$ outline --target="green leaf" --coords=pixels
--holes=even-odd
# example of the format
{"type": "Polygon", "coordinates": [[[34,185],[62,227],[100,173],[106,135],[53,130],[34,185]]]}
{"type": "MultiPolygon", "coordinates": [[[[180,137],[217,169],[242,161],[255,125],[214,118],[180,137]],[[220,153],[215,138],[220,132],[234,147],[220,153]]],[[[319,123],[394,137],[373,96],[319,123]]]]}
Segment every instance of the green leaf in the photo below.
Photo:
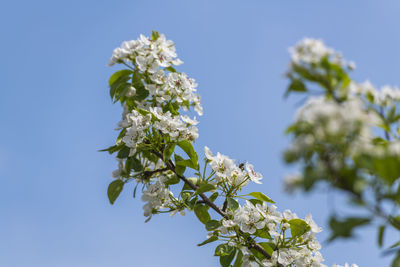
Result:
{"type": "Polygon", "coordinates": [[[229,267],[235,256],[236,252],[236,248],[233,248],[228,255],[222,256],[220,256],[220,263],[222,267],[229,267]]]}
{"type": "Polygon", "coordinates": [[[173,103],[169,102],[168,104],[163,107],[163,112],[165,112],[170,111],[172,115],[176,116],[180,114],[178,111],[179,109],[179,105],[174,105],[173,103]]]}
{"type": "Polygon", "coordinates": [[[183,140],[178,143],[178,146],[188,155],[191,160],[193,164],[193,166],[195,166],[197,167],[193,169],[199,170],[198,161],[198,156],[194,149],[192,144],[188,141],[187,140],[183,140]]]}
{"type": "Polygon", "coordinates": [[[167,185],[171,185],[178,184],[180,182],[180,178],[176,175],[174,175],[170,177],[165,183],[167,185]]]}
{"type": "Polygon", "coordinates": [[[108,151],[109,153],[110,154],[115,153],[115,152],[120,150],[123,146],[119,145],[116,145],[112,146],[108,147],[110,148],[99,150],[101,152],[108,151]]]}
{"type": "Polygon", "coordinates": [[[228,208],[232,211],[234,211],[238,209],[239,207],[239,203],[234,199],[229,197],[227,198],[228,208]]]}
{"type": "Polygon", "coordinates": [[[128,76],[132,74],[133,72],[131,70],[125,69],[124,70],[120,70],[116,72],[110,77],[109,82],[109,86],[112,86],[120,77],[124,76],[128,76]]]}
{"type": "Polygon", "coordinates": [[[266,229],[257,229],[255,233],[253,234],[256,236],[266,239],[272,239],[269,233],[266,229]]]}
{"type": "Polygon", "coordinates": [[[168,162],[171,156],[175,149],[175,144],[168,144],[165,148],[163,152],[163,158],[164,162],[168,162]]]}
{"type": "Polygon", "coordinates": [[[130,148],[125,146],[118,152],[117,156],[119,159],[123,159],[128,157],[130,152],[130,148]]]}
{"type": "Polygon", "coordinates": [[[400,241],[397,242],[388,248],[390,248],[390,249],[400,246],[400,241]]]}
{"type": "Polygon", "coordinates": [[[220,221],[214,220],[209,220],[206,224],[206,230],[208,231],[212,231],[216,229],[222,225],[220,221]]]}
{"type": "Polygon", "coordinates": [[[396,256],[391,265],[391,267],[400,267],[400,252],[398,252],[396,256]]]}
{"type": "Polygon", "coordinates": [[[127,83],[123,84],[121,84],[116,90],[114,96],[114,103],[115,103],[122,98],[128,93],[131,88],[131,85],[127,83]]]}
{"type": "Polygon", "coordinates": [[[290,85],[289,86],[288,91],[291,92],[291,91],[296,92],[307,92],[307,88],[306,87],[302,81],[298,79],[293,79],[290,85]]]}
{"type": "Polygon", "coordinates": [[[214,202],[217,198],[219,194],[217,193],[219,192],[215,192],[209,197],[210,201],[214,202]]]}
{"type": "Polygon", "coordinates": [[[329,223],[330,227],[332,231],[331,237],[327,240],[330,242],[339,237],[346,238],[352,237],[354,228],[368,224],[371,220],[370,218],[350,217],[343,220],[339,220],[332,216],[329,223]]]}
{"type": "Polygon", "coordinates": [[[178,162],[185,160],[180,156],[176,154],[174,154],[175,166],[175,170],[178,175],[183,175],[186,169],[186,166],[182,165],[178,165],[178,162]]]}
{"type": "Polygon", "coordinates": [[[140,160],[134,157],[132,159],[132,168],[133,168],[135,172],[139,172],[143,170],[144,169],[142,165],[140,160]]]}
{"type": "Polygon", "coordinates": [[[229,246],[226,242],[225,244],[221,244],[216,247],[215,251],[214,256],[226,256],[230,254],[235,248],[231,246],[229,246]]]}
{"type": "Polygon", "coordinates": [[[385,225],[381,225],[378,229],[378,243],[379,247],[382,247],[383,243],[384,232],[385,230],[385,225]]]}
{"type": "Polygon", "coordinates": [[[116,144],[121,146],[121,149],[123,145],[124,147],[124,143],[122,142],[123,138],[126,134],[127,130],[125,127],[124,129],[122,129],[118,136],[116,140],[116,144]]]}
{"type": "Polygon", "coordinates": [[[262,205],[263,203],[264,202],[258,199],[249,199],[249,201],[254,205],[258,205],[256,204],[262,205]]]}
{"type": "Polygon", "coordinates": [[[145,99],[149,96],[149,91],[145,89],[146,88],[142,85],[135,87],[136,91],[136,92],[135,96],[134,96],[137,101],[141,101],[145,99]]]}
{"type": "Polygon", "coordinates": [[[120,76],[110,87],[110,97],[113,99],[117,92],[120,92],[124,86],[129,85],[127,82],[130,78],[129,76],[120,76]]]}
{"type": "Polygon", "coordinates": [[[271,256],[272,256],[272,254],[274,251],[273,247],[275,247],[273,243],[269,242],[259,242],[261,243],[257,243],[271,256]]]}
{"type": "Polygon", "coordinates": [[[268,202],[271,203],[275,203],[274,201],[264,194],[260,192],[253,192],[249,194],[251,196],[262,201],[268,202]]]}
{"type": "Polygon", "coordinates": [[[171,72],[177,72],[176,69],[171,66],[167,67],[164,69],[171,72]]]}
{"type": "Polygon", "coordinates": [[[152,33],[152,40],[155,41],[160,37],[160,33],[159,35],[158,31],[153,30],[152,33]]]}
{"type": "Polygon", "coordinates": [[[123,188],[124,184],[125,183],[121,180],[116,180],[112,182],[111,182],[108,187],[107,193],[110,203],[113,204],[120,194],[123,188]]]}
{"type": "Polygon", "coordinates": [[[292,237],[295,237],[300,236],[311,230],[310,226],[303,220],[299,219],[293,219],[288,222],[290,225],[291,233],[292,237]]]}
{"type": "Polygon", "coordinates": [[[186,159],[188,160],[182,160],[176,163],[177,166],[181,166],[188,167],[193,169],[198,170],[198,165],[195,165],[192,160],[186,159]]]}
{"type": "Polygon", "coordinates": [[[378,158],[380,159],[375,159],[373,162],[373,167],[375,172],[381,177],[390,185],[392,185],[395,180],[400,177],[400,158],[395,156],[387,156],[389,157],[378,158]]]}
{"type": "Polygon", "coordinates": [[[197,205],[194,207],[194,211],[198,219],[204,224],[206,224],[211,218],[208,212],[208,207],[204,205],[197,205]]]}
{"type": "Polygon", "coordinates": [[[253,248],[250,249],[251,252],[255,257],[256,258],[261,261],[266,258],[265,257],[265,256],[259,252],[259,251],[253,248]]]}
{"type": "Polygon", "coordinates": [[[199,244],[196,245],[198,246],[202,246],[204,245],[218,240],[218,237],[214,235],[212,236],[206,240],[199,244]]]}
{"type": "Polygon", "coordinates": [[[234,263],[233,267],[240,267],[242,266],[242,262],[243,254],[241,251],[242,250],[237,250],[238,252],[236,256],[236,259],[234,263]]]}
{"type": "Polygon", "coordinates": [[[195,192],[195,194],[200,194],[206,192],[212,191],[216,189],[216,186],[211,184],[204,183],[199,186],[195,192]]]}

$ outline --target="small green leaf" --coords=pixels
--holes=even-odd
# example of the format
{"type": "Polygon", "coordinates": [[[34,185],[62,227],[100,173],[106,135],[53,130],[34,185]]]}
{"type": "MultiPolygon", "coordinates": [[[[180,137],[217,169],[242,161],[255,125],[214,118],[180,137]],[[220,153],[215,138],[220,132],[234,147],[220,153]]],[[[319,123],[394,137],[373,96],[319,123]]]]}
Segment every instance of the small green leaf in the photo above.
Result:
{"type": "Polygon", "coordinates": [[[121,180],[116,180],[112,182],[111,182],[108,187],[107,193],[110,203],[113,204],[118,197],[122,190],[124,185],[124,182],[121,180]]]}
{"type": "Polygon", "coordinates": [[[225,244],[221,244],[216,247],[215,251],[214,256],[226,256],[230,254],[235,248],[230,246],[226,243],[225,244]]]}
{"type": "Polygon", "coordinates": [[[388,248],[390,248],[390,249],[400,246],[400,241],[397,242],[388,248]]]}
{"type": "Polygon", "coordinates": [[[300,236],[311,230],[310,226],[303,220],[299,219],[293,219],[288,222],[290,225],[291,233],[292,237],[295,237],[300,236]]]}
{"type": "Polygon", "coordinates": [[[171,156],[174,151],[175,147],[175,144],[168,144],[165,148],[163,152],[163,158],[164,162],[168,162],[171,156]]]}
{"type": "Polygon", "coordinates": [[[204,245],[215,241],[218,240],[218,237],[214,235],[212,236],[206,240],[199,244],[196,245],[198,246],[202,246],[204,245]]]}
{"type": "Polygon", "coordinates": [[[118,152],[117,157],[120,159],[124,159],[128,157],[130,152],[130,148],[125,146],[118,152]]]}
{"type": "Polygon", "coordinates": [[[160,33],[159,35],[158,31],[153,30],[152,33],[152,40],[155,41],[160,37],[160,33]]]}
{"type": "Polygon", "coordinates": [[[109,82],[109,86],[112,86],[120,77],[124,76],[128,76],[132,74],[133,72],[131,70],[125,69],[124,70],[120,70],[116,72],[110,77],[109,82]]]}
{"type": "Polygon", "coordinates": [[[143,170],[144,169],[142,165],[140,160],[135,157],[133,157],[132,160],[132,167],[135,172],[139,172],[143,170]]]}
{"type": "Polygon", "coordinates": [[[193,164],[196,168],[193,168],[197,170],[199,169],[198,159],[198,156],[194,149],[192,144],[188,141],[186,140],[182,140],[184,141],[180,141],[177,145],[188,155],[191,160],[193,164]]]}
{"type": "Polygon", "coordinates": [[[220,221],[214,220],[209,220],[206,224],[206,230],[208,231],[212,231],[216,229],[222,225],[220,221]]]}
{"type": "Polygon", "coordinates": [[[391,267],[400,267],[400,253],[399,251],[396,255],[396,256],[391,265],[391,267]]]}
{"type": "Polygon", "coordinates": [[[378,243],[379,247],[382,247],[383,243],[384,232],[385,230],[385,225],[381,225],[378,229],[378,243]]]}
{"type": "Polygon", "coordinates": [[[195,194],[200,194],[206,192],[212,191],[216,189],[216,186],[211,184],[204,183],[199,186],[195,192],[195,194]]]}
{"type": "Polygon", "coordinates": [[[178,165],[178,162],[185,160],[180,156],[176,154],[174,154],[175,166],[175,170],[178,175],[183,175],[186,169],[186,166],[182,165],[178,165]]]}
{"type": "Polygon", "coordinates": [[[115,103],[122,98],[128,93],[131,88],[131,85],[127,83],[123,84],[121,84],[116,90],[114,96],[114,103],[115,103]]]}
{"type": "Polygon", "coordinates": [[[130,84],[126,82],[131,78],[128,76],[120,76],[110,87],[110,96],[112,100],[116,94],[121,91],[124,86],[129,85],[130,84]]]}
{"type": "Polygon", "coordinates": [[[275,203],[274,201],[264,194],[260,192],[253,192],[249,194],[251,196],[262,201],[268,202],[271,203],[275,203]]]}
{"type": "Polygon", "coordinates": [[[238,209],[239,207],[239,203],[234,199],[229,197],[227,198],[228,208],[232,211],[234,211],[238,209]]]}
{"type": "Polygon", "coordinates": [[[332,216],[329,223],[332,232],[331,236],[328,241],[332,241],[337,238],[339,237],[348,238],[353,236],[353,232],[354,228],[368,224],[371,220],[370,218],[366,218],[352,217],[346,218],[343,220],[339,220],[332,216]]]}
{"type": "Polygon", "coordinates": [[[215,192],[209,197],[210,201],[214,202],[217,198],[219,194],[217,193],[219,192],[215,192]]]}
{"type": "Polygon", "coordinates": [[[238,252],[236,256],[236,259],[234,263],[233,267],[240,267],[242,266],[242,262],[243,254],[241,251],[242,250],[237,250],[238,252]]]}
{"type": "Polygon", "coordinates": [[[222,267],[229,267],[235,256],[236,252],[236,248],[233,248],[228,255],[220,256],[220,263],[222,267]]]}
{"type": "Polygon", "coordinates": [[[99,150],[101,152],[108,151],[110,155],[111,154],[115,152],[118,151],[123,147],[119,145],[115,145],[113,146],[108,147],[110,148],[99,150]]]}
{"type": "Polygon", "coordinates": [[[136,91],[136,92],[135,96],[134,96],[137,101],[141,101],[147,98],[148,95],[149,97],[149,91],[145,89],[146,88],[143,85],[135,87],[136,91]]]}
{"type": "Polygon", "coordinates": [[[256,204],[262,205],[263,203],[264,202],[258,199],[249,199],[249,201],[254,205],[258,205],[256,204]]]}
{"type": "Polygon", "coordinates": [[[266,239],[272,239],[269,233],[266,229],[257,229],[255,233],[253,234],[256,236],[266,239]]]}
{"type": "Polygon", "coordinates": [[[206,224],[211,218],[208,212],[208,207],[204,205],[197,205],[194,207],[194,211],[198,219],[204,224],[206,224]]]}
{"type": "Polygon", "coordinates": [[[177,72],[176,69],[171,66],[167,67],[164,69],[171,72],[177,72]]]}
{"type": "Polygon", "coordinates": [[[181,166],[188,167],[193,169],[198,170],[198,165],[193,164],[193,161],[188,159],[186,160],[182,160],[176,163],[176,166],[181,166]]]}
{"type": "Polygon", "coordinates": [[[302,81],[298,79],[293,79],[291,83],[288,88],[287,93],[288,94],[290,92],[307,92],[307,88],[306,87],[302,81]]]}
{"type": "Polygon", "coordinates": [[[178,184],[180,182],[180,178],[176,175],[174,175],[170,177],[165,183],[167,185],[171,185],[178,184]]]}

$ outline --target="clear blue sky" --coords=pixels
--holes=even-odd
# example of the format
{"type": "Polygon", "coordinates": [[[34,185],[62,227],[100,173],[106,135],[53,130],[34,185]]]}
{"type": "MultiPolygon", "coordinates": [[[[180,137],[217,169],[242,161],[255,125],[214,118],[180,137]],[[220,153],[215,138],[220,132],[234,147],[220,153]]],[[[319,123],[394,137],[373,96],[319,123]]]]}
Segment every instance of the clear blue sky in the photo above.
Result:
{"type": "MultiPolygon", "coordinates": [[[[252,162],[264,176],[264,184],[257,189],[265,192],[277,202],[280,209],[290,208],[301,216],[311,212],[317,222],[325,228],[328,211],[326,194],[287,196],[282,189],[282,177],[290,170],[282,164],[281,153],[289,141],[282,133],[293,117],[296,99],[284,100],[282,96],[286,86],[283,75],[289,59],[287,48],[304,36],[322,38],[331,46],[343,52],[345,57],[356,62],[358,66],[354,76],[361,81],[368,78],[376,84],[399,84],[400,54],[399,1],[339,0],[280,1],[258,0],[236,1],[232,0],[174,1],[18,1],[2,1],[0,21],[1,51],[0,144],[0,267],[47,267],[204,266],[218,266],[217,258],[213,258],[213,246],[195,247],[207,234],[191,213],[184,217],[157,216],[145,225],[140,198],[132,199],[131,188],[123,192],[114,206],[109,205],[106,194],[111,172],[116,166],[114,157],[96,151],[112,144],[116,134],[113,129],[120,116],[120,107],[112,105],[108,95],[107,82],[109,76],[115,69],[106,67],[111,51],[124,40],[136,39],[140,33],[149,34],[154,28],[176,42],[178,54],[185,63],[180,69],[197,79],[205,111],[199,126],[201,136],[195,146],[199,149],[205,145],[239,160],[252,162]]],[[[323,252],[327,264],[353,262],[363,266],[388,266],[389,258],[381,258],[375,244],[376,234],[374,227],[357,232],[359,239],[325,246],[323,252]]],[[[336,195],[334,199],[336,211],[343,211],[343,197],[336,195]]],[[[325,240],[328,233],[327,229],[318,239],[325,240]]]]}

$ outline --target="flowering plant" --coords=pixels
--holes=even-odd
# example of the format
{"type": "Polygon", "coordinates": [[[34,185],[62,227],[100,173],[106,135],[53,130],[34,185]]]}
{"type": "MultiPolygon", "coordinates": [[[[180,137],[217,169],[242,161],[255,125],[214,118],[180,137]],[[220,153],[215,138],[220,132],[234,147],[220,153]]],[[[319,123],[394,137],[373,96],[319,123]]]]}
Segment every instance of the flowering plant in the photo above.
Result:
{"type": "Polygon", "coordinates": [[[172,216],[177,213],[183,215],[188,211],[193,211],[208,233],[206,240],[197,245],[201,246],[213,242],[219,242],[214,254],[219,257],[221,266],[299,266],[310,267],[325,266],[320,251],[321,245],[316,239],[316,234],[321,231],[309,214],[304,220],[290,211],[279,212],[272,199],[260,192],[241,194],[244,187],[250,182],[261,183],[262,175],[256,172],[251,164],[247,162],[238,164],[232,159],[219,153],[213,154],[208,147],[204,148],[205,160],[200,160],[192,144],[199,137],[196,118],[188,115],[192,109],[200,116],[203,112],[195,81],[184,73],[178,72],[174,67],[184,63],[177,56],[173,42],[166,39],[164,35],[153,31],[151,38],[141,35],[139,39],[125,42],[113,52],[109,65],[120,64],[127,67],[113,74],[109,80],[110,94],[115,103],[120,102],[123,108],[122,119],[118,124],[119,135],[114,145],[104,150],[116,155],[119,168],[112,173],[114,181],[110,183],[107,194],[112,205],[127,182],[136,182],[135,195],[137,187],[141,185],[144,215],[147,223],[155,214],[168,213],[172,216]]]}

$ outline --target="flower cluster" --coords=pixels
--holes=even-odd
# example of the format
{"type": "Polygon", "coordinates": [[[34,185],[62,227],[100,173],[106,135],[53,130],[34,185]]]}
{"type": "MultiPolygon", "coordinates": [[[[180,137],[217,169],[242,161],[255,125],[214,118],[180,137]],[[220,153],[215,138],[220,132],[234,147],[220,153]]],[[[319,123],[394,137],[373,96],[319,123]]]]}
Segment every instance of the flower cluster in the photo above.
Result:
{"type": "Polygon", "coordinates": [[[309,38],[305,38],[300,41],[293,47],[289,48],[289,51],[291,55],[291,63],[295,65],[302,65],[302,66],[310,64],[317,64],[321,62],[324,58],[329,59],[334,62],[341,65],[346,65],[350,68],[356,68],[353,62],[346,63],[342,58],[342,54],[326,46],[322,40],[318,39],[309,38]]]}
{"type": "MultiPolygon", "coordinates": [[[[110,92],[115,99],[120,101],[123,107],[122,120],[118,123],[117,130],[122,130],[118,142],[129,148],[129,154],[120,153],[119,158],[126,159],[140,153],[140,148],[143,144],[148,145],[149,139],[153,134],[155,130],[169,137],[171,142],[178,142],[184,140],[194,141],[198,136],[197,121],[187,115],[180,115],[179,109],[188,110],[191,106],[201,116],[203,111],[200,101],[200,96],[196,93],[197,85],[195,81],[184,73],[177,72],[172,66],[184,63],[177,56],[173,42],[166,39],[164,35],[153,32],[152,39],[141,35],[139,39],[123,42],[121,47],[115,49],[109,63],[110,66],[117,64],[124,64],[131,69],[116,72],[110,80],[110,92]]],[[[117,172],[122,172],[117,170],[112,177],[118,177],[117,172]]],[[[124,162],[120,162],[120,166],[125,166],[124,162]]]]}
{"type": "Polygon", "coordinates": [[[147,184],[146,188],[143,192],[142,201],[147,202],[143,207],[144,212],[144,216],[149,217],[150,220],[151,215],[161,209],[168,208],[172,204],[173,194],[165,185],[166,177],[160,175],[154,183],[147,184]]]}
{"type": "Polygon", "coordinates": [[[198,138],[198,129],[194,125],[198,125],[198,120],[189,118],[187,115],[183,116],[174,116],[168,111],[165,113],[162,112],[161,108],[157,107],[155,108],[150,108],[150,113],[157,118],[153,126],[156,129],[160,130],[163,134],[167,134],[171,139],[171,140],[176,142],[180,141],[185,140],[193,141],[198,138]]]}
{"type": "Polygon", "coordinates": [[[159,35],[156,40],[152,40],[141,34],[138,40],[124,41],[121,45],[121,47],[114,49],[112,56],[109,61],[109,66],[120,63],[133,61],[141,71],[147,71],[151,73],[155,73],[159,67],[168,67],[172,65],[179,65],[183,63],[177,56],[174,44],[171,40],[167,40],[163,34],[159,35]]]}
{"type": "Polygon", "coordinates": [[[379,90],[372,85],[370,81],[366,81],[360,84],[353,82],[349,85],[350,92],[355,95],[366,98],[369,103],[374,104],[380,107],[392,107],[400,102],[400,92],[399,88],[386,85],[379,90]]]}
{"type": "MultiPolygon", "coordinates": [[[[300,155],[308,154],[315,150],[327,146],[331,146],[341,147],[345,144],[349,145],[346,150],[346,153],[352,153],[366,142],[370,142],[372,128],[371,127],[373,122],[377,123],[378,118],[372,113],[367,113],[363,108],[363,104],[360,99],[354,98],[343,103],[338,103],[324,97],[314,97],[309,99],[307,103],[299,109],[295,125],[296,129],[296,137],[291,146],[287,151],[287,154],[300,155]]],[[[341,158],[331,158],[332,164],[336,169],[341,167],[338,161],[341,158]]],[[[341,157],[344,155],[338,155],[341,157]]]]}
{"type": "Polygon", "coordinates": [[[207,159],[212,169],[215,173],[215,177],[218,182],[225,182],[231,187],[242,187],[248,184],[249,180],[259,184],[261,183],[262,175],[254,171],[253,165],[246,162],[245,165],[240,167],[235,164],[233,160],[226,156],[221,154],[218,152],[216,156],[214,156],[209,148],[205,146],[204,151],[207,159]]]}
{"type": "MultiPolygon", "coordinates": [[[[269,241],[268,246],[275,248],[270,258],[261,260],[253,257],[249,249],[245,247],[240,247],[246,259],[242,266],[266,266],[270,267],[279,265],[286,266],[294,265],[300,267],[304,266],[323,267],[323,258],[319,251],[322,247],[315,238],[315,234],[323,231],[313,220],[311,215],[307,215],[304,221],[299,219],[296,214],[287,209],[283,214],[277,211],[277,207],[273,205],[268,205],[266,202],[254,204],[247,200],[245,205],[239,207],[236,211],[232,211],[230,214],[231,219],[224,219],[221,226],[217,230],[223,235],[227,235],[232,237],[230,243],[234,244],[238,242],[235,238],[234,232],[237,226],[244,233],[254,234],[258,231],[265,238],[269,241]],[[297,233],[292,230],[291,235],[287,232],[295,224],[301,224],[304,228],[303,232],[297,233]]],[[[241,246],[241,240],[237,245],[241,246]]],[[[216,233],[214,231],[210,236],[216,233]]]]}
{"type": "Polygon", "coordinates": [[[142,116],[140,113],[135,110],[131,110],[133,111],[127,114],[124,121],[118,124],[126,127],[126,133],[122,140],[125,145],[130,148],[129,156],[133,156],[136,152],[136,148],[138,144],[142,143],[145,138],[146,131],[150,127],[151,115],[142,116]]]}
{"type": "Polygon", "coordinates": [[[174,99],[175,101],[184,107],[188,107],[182,104],[190,103],[194,103],[194,109],[199,115],[203,115],[203,110],[200,101],[200,96],[194,92],[196,92],[197,83],[193,79],[188,77],[184,72],[180,74],[175,72],[169,73],[166,76],[164,70],[159,70],[154,74],[149,77],[154,83],[146,85],[146,88],[150,93],[156,100],[156,101],[161,103],[170,101],[174,99]]]}

